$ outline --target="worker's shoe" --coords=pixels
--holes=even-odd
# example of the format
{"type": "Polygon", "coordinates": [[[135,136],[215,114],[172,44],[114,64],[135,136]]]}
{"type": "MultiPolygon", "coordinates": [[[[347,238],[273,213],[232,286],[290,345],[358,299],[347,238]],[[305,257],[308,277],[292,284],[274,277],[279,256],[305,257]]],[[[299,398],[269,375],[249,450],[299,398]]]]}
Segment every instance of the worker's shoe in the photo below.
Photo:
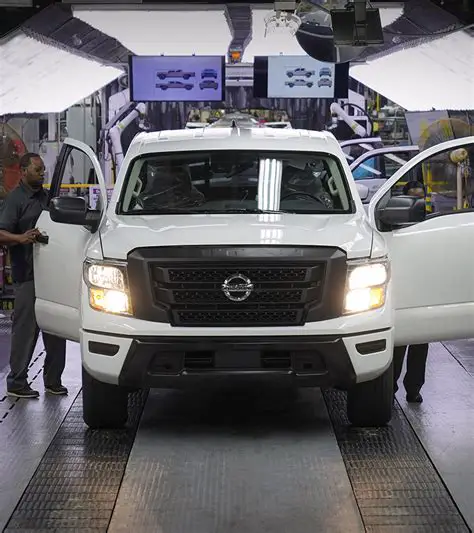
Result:
{"type": "Polygon", "coordinates": [[[423,402],[423,398],[420,393],[410,394],[412,393],[407,393],[406,397],[406,401],[409,403],[421,403],[423,402]]]}
{"type": "Polygon", "coordinates": [[[45,389],[47,393],[54,395],[66,395],[68,394],[68,390],[65,386],[61,385],[57,386],[46,386],[45,389]]]}
{"type": "Polygon", "coordinates": [[[34,399],[39,397],[39,392],[35,390],[34,390],[28,385],[27,385],[21,389],[9,390],[7,390],[7,396],[12,397],[30,399],[34,399]]]}

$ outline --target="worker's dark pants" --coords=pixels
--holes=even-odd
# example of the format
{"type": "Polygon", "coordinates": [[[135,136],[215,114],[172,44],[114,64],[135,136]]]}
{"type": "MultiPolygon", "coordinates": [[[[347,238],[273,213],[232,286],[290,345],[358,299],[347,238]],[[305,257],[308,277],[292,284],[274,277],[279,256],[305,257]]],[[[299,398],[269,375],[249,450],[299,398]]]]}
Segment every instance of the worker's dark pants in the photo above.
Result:
{"type": "Polygon", "coordinates": [[[425,371],[429,345],[427,344],[421,344],[417,345],[410,345],[407,351],[407,346],[395,347],[394,352],[394,390],[397,391],[398,387],[397,383],[400,377],[406,352],[408,351],[407,356],[407,370],[403,382],[407,394],[414,395],[418,394],[422,387],[425,381],[425,371]]]}
{"type": "MultiPolygon", "coordinates": [[[[27,281],[16,286],[14,311],[12,329],[10,363],[10,372],[7,378],[7,387],[9,391],[20,390],[27,385],[27,372],[38,340],[39,332],[35,315],[35,292],[34,281],[27,281]]],[[[43,375],[45,387],[53,387],[61,385],[61,377],[65,367],[66,341],[52,335],[43,333],[43,340],[46,352],[43,375]]]]}

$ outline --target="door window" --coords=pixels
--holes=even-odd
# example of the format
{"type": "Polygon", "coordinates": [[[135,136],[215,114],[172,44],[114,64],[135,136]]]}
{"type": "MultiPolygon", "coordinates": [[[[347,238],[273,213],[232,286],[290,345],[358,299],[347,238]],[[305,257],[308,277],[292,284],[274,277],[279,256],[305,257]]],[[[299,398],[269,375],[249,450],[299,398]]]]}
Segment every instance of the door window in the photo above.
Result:
{"type": "Polygon", "coordinates": [[[96,208],[97,198],[100,198],[97,175],[90,159],[84,152],[77,148],[72,146],[64,146],[58,159],[58,165],[55,171],[53,179],[50,185],[50,199],[59,196],[77,196],[84,197],[90,207],[96,208]]]}
{"type": "Polygon", "coordinates": [[[390,196],[413,195],[425,198],[427,216],[450,214],[460,211],[474,208],[474,173],[473,169],[474,159],[474,144],[468,144],[454,149],[441,151],[414,166],[395,183],[390,190],[390,196]]]}

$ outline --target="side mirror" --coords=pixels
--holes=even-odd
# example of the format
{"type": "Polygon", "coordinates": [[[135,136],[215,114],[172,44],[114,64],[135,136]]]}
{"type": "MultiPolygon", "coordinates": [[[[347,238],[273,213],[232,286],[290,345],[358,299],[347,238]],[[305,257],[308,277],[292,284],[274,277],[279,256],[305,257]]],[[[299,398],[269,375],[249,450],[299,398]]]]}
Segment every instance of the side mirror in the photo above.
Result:
{"type": "Polygon", "coordinates": [[[102,212],[94,210],[90,210],[85,199],[81,197],[72,197],[64,196],[62,197],[56,197],[51,200],[49,210],[51,219],[55,222],[74,225],[79,225],[88,227],[91,231],[95,232],[98,228],[102,212]]]}
{"type": "Polygon", "coordinates": [[[389,199],[386,205],[376,212],[377,220],[387,227],[393,228],[403,226],[420,222],[426,219],[426,210],[424,198],[420,198],[409,196],[394,196],[389,199]]]}
{"type": "Polygon", "coordinates": [[[359,195],[362,201],[368,200],[367,199],[369,195],[369,188],[365,185],[356,183],[356,187],[359,195]]]}

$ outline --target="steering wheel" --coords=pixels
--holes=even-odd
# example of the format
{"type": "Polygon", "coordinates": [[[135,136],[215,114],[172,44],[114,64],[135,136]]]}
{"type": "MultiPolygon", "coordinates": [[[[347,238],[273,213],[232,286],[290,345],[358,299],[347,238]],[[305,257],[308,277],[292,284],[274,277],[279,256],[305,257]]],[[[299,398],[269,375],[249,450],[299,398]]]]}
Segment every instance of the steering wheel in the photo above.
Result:
{"type": "Polygon", "coordinates": [[[284,201],[293,196],[303,196],[311,198],[311,199],[321,203],[321,201],[318,197],[306,192],[302,191],[294,191],[281,198],[280,201],[284,201]]]}

